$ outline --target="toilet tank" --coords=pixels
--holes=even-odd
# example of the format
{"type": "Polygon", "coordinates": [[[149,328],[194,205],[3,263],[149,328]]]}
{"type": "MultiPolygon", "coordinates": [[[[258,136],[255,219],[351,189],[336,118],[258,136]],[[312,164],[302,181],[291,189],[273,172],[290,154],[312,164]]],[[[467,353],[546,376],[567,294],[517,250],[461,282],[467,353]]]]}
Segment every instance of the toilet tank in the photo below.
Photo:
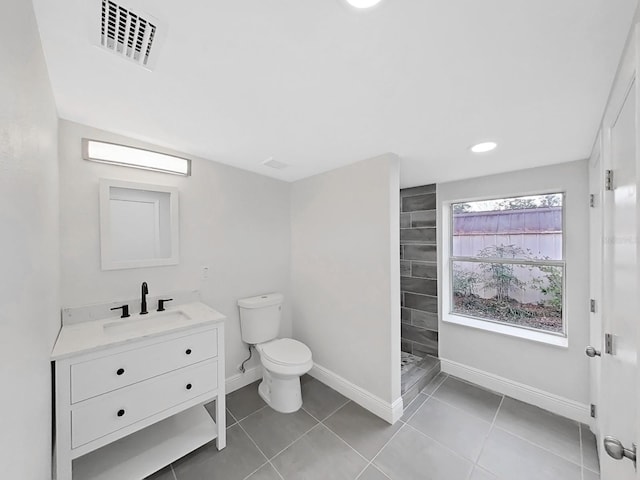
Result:
{"type": "Polygon", "coordinates": [[[278,293],[272,293],[238,300],[240,315],[241,337],[244,342],[250,344],[257,344],[266,342],[276,338],[279,331],[282,309],[283,295],[278,293]]]}

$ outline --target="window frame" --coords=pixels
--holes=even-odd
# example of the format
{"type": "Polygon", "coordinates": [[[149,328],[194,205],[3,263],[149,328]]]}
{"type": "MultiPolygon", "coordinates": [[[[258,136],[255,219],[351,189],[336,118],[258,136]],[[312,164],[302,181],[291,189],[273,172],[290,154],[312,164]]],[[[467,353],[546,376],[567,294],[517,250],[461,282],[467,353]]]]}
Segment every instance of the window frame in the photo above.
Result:
{"type": "Polygon", "coordinates": [[[443,266],[447,277],[445,283],[447,290],[443,304],[447,301],[447,307],[442,317],[442,321],[466,326],[568,348],[567,296],[566,219],[566,205],[567,193],[563,190],[546,191],[503,195],[491,197],[487,196],[471,199],[464,199],[449,201],[443,205],[444,224],[448,227],[441,233],[448,238],[443,243],[446,247],[443,252],[444,259],[443,266]],[[523,197],[562,194],[562,247],[560,260],[530,260],[514,258],[485,258],[470,256],[453,256],[454,228],[454,215],[453,208],[455,204],[518,198],[523,197]],[[453,269],[454,263],[459,261],[475,263],[492,263],[537,266],[549,266],[560,267],[562,272],[562,332],[554,332],[506,322],[495,319],[479,317],[454,311],[453,269]]]}

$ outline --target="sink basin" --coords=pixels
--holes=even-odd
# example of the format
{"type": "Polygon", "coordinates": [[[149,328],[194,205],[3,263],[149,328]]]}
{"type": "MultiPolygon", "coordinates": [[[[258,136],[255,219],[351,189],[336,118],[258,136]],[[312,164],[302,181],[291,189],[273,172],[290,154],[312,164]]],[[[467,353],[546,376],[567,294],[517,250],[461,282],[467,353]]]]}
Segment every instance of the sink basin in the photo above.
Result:
{"type": "Polygon", "coordinates": [[[157,329],[164,330],[169,329],[173,326],[178,327],[182,324],[191,320],[191,316],[180,310],[175,311],[159,312],[150,313],[146,315],[138,315],[135,317],[111,322],[104,324],[103,328],[105,333],[114,334],[137,332],[149,332],[157,329]]]}

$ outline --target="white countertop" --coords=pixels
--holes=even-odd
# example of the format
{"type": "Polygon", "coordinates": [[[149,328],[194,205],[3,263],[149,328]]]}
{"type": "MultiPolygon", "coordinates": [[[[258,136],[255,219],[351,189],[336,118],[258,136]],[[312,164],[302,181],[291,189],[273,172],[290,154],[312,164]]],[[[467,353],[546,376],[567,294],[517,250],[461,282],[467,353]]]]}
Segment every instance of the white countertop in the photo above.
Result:
{"type": "Polygon", "coordinates": [[[177,332],[211,324],[223,322],[226,317],[202,302],[193,302],[169,307],[163,312],[157,312],[153,311],[146,315],[134,314],[127,318],[114,317],[65,325],[61,329],[54,347],[51,357],[53,361],[72,356],[116,346],[143,339],[156,337],[164,334],[177,332]]]}

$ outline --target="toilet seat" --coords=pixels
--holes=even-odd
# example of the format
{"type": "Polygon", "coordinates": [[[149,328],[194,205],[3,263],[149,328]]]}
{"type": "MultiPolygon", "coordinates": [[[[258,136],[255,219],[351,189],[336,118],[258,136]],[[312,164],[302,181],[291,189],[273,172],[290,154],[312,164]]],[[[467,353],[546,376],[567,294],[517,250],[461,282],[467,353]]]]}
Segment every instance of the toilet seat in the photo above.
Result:
{"type": "Polygon", "coordinates": [[[307,372],[312,367],[312,354],[310,350],[304,343],[288,338],[281,338],[257,346],[263,366],[270,371],[277,374],[286,375],[300,375],[307,372]]]}
{"type": "Polygon", "coordinates": [[[283,365],[297,365],[306,363],[311,360],[312,355],[310,350],[304,343],[288,338],[282,338],[267,343],[262,346],[262,354],[266,356],[270,361],[283,365]]]}

